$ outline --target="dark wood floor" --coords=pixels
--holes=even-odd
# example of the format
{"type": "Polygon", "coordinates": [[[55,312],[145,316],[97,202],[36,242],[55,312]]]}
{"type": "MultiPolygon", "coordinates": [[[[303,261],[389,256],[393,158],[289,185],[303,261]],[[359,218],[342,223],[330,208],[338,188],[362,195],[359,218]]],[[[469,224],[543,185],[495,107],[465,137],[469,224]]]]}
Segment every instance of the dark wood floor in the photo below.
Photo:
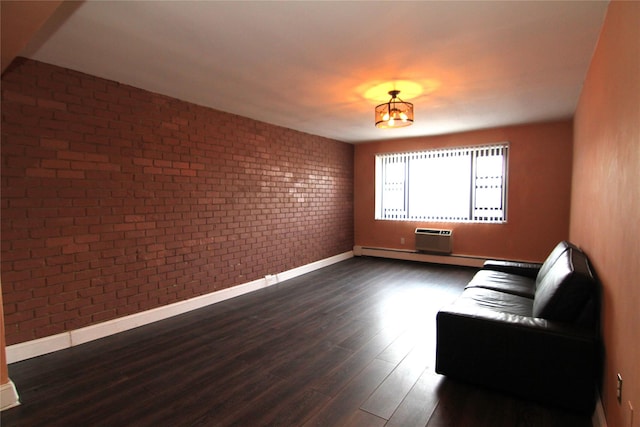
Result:
{"type": "Polygon", "coordinates": [[[590,417],[579,416],[449,380],[434,373],[435,345],[435,314],[439,308],[456,297],[475,270],[362,257],[351,259],[260,291],[179,316],[76,347],[10,365],[10,375],[18,389],[23,405],[1,413],[1,426],[229,426],[429,426],[537,426],[590,427],[590,417]]]}

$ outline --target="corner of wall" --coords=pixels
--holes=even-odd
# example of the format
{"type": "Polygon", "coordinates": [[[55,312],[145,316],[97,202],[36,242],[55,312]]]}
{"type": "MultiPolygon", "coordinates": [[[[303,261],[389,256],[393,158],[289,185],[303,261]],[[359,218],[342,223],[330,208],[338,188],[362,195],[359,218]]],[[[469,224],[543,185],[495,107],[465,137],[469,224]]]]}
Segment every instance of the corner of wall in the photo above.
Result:
{"type": "Polygon", "coordinates": [[[10,379],[9,382],[4,384],[0,384],[0,412],[5,410],[20,405],[19,396],[14,384],[10,379]]]}

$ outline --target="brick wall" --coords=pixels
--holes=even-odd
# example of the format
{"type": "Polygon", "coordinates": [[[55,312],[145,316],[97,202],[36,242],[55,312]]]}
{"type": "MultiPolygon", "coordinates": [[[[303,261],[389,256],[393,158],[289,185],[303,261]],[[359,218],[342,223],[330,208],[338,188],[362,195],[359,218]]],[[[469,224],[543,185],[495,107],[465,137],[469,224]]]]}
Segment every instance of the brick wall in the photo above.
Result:
{"type": "Polygon", "coordinates": [[[7,344],[14,344],[71,330],[237,285],[353,249],[353,146],[218,111],[39,62],[19,59],[2,77],[2,248],[1,273],[7,344]]]}

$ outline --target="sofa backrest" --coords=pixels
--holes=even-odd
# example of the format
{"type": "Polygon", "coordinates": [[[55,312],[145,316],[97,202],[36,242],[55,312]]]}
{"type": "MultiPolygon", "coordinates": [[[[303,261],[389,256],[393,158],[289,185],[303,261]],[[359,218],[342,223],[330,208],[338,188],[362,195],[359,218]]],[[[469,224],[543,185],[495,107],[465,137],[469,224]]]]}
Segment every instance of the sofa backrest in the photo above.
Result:
{"type": "Polygon", "coordinates": [[[567,241],[560,241],[556,246],[551,252],[545,260],[540,269],[537,275],[536,280],[536,288],[542,279],[560,256],[566,252],[570,248],[579,250],[576,246],[571,243],[567,241]]]}
{"type": "Polygon", "coordinates": [[[598,291],[595,280],[585,254],[574,246],[566,249],[545,272],[537,283],[533,306],[533,316],[552,320],[578,324],[582,326],[596,325],[598,291]]]}

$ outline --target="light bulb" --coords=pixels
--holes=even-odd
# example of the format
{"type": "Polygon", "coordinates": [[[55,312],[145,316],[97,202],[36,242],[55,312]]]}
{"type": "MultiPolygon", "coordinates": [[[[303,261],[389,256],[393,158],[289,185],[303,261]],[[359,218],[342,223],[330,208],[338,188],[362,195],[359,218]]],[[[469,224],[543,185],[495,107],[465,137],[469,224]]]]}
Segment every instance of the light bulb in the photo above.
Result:
{"type": "Polygon", "coordinates": [[[382,120],[384,121],[388,121],[390,117],[389,118],[389,113],[387,112],[383,115],[382,120]]]}
{"type": "Polygon", "coordinates": [[[402,120],[402,121],[406,122],[408,118],[409,117],[405,114],[407,113],[402,112],[400,115],[400,117],[402,120]]]}
{"type": "Polygon", "coordinates": [[[394,118],[390,118],[392,119],[389,119],[388,124],[390,126],[394,126],[394,118]]]}

